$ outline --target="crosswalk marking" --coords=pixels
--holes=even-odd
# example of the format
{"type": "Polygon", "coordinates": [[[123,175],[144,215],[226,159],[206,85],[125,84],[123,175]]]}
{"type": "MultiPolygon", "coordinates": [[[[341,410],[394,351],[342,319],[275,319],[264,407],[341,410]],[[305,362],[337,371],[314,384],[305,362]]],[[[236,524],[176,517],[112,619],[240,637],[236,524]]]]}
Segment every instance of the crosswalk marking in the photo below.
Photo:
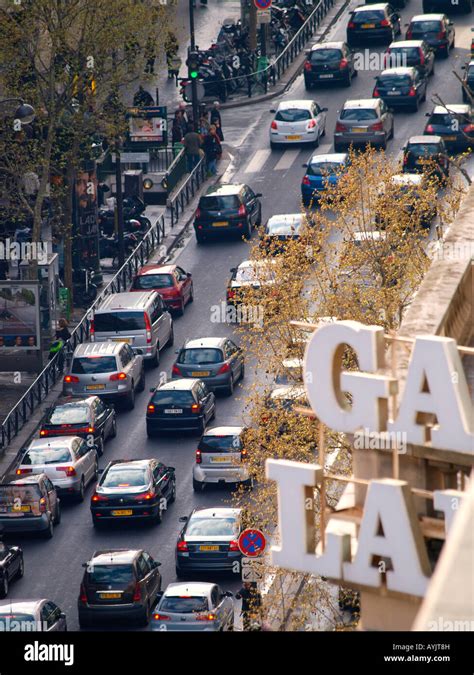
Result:
{"type": "Polygon", "coordinates": [[[271,149],[262,149],[256,151],[253,157],[245,169],[244,173],[255,173],[261,170],[263,166],[271,154],[271,149]]]}
{"type": "Polygon", "coordinates": [[[286,170],[290,168],[296,159],[300,152],[300,148],[295,150],[288,150],[284,152],[284,153],[274,168],[274,170],[286,170]]]}

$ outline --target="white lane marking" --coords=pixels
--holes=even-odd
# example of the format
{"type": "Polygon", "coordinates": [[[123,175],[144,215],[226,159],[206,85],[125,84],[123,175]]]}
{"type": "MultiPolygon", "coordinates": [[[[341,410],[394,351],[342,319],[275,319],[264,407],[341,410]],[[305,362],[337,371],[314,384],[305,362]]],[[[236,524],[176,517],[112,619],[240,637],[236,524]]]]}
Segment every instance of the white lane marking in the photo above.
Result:
{"type": "Polygon", "coordinates": [[[284,152],[284,153],[274,168],[274,170],[286,170],[290,168],[296,159],[300,152],[300,148],[295,150],[288,150],[284,152]]]}
{"type": "Polygon", "coordinates": [[[271,149],[262,149],[256,151],[253,157],[248,164],[243,173],[255,173],[260,171],[267,160],[271,154],[271,149]]]}

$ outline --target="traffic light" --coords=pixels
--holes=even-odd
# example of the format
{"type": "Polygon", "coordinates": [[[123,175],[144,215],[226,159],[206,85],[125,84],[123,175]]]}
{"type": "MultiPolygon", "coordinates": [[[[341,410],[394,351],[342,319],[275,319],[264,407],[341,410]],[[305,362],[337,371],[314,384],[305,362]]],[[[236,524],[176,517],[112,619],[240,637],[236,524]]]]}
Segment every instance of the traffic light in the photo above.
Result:
{"type": "Polygon", "coordinates": [[[199,54],[196,52],[189,52],[186,64],[188,68],[189,79],[197,79],[199,75],[199,54]]]}

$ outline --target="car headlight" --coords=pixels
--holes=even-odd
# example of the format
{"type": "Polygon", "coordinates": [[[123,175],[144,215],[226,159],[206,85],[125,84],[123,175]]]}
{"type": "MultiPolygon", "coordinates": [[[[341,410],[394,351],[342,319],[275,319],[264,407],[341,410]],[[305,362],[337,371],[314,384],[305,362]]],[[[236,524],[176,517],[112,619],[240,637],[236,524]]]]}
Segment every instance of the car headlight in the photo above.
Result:
{"type": "Polygon", "coordinates": [[[152,188],[154,184],[152,180],[149,178],[147,178],[143,180],[143,188],[147,190],[151,189],[152,188]]]}

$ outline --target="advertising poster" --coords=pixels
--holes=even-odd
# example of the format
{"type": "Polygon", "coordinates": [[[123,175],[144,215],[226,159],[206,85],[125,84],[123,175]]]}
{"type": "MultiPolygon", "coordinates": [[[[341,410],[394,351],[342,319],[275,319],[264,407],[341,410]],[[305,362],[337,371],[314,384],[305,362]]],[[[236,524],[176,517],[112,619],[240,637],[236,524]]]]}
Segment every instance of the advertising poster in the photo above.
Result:
{"type": "Polygon", "coordinates": [[[89,169],[78,172],[75,181],[75,206],[74,210],[75,222],[75,243],[73,252],[75,269],[86,268],[97,270],[99,266],[98,245],[99,237],[97,176],[94,164],[89,169]]]}
{"type": "Polygon", "coordinates": [[[23,283],[4,281],[0,283],[0,348],[11,348],[29,350],[40,350],[40,312],[38,288],[38,284],[23,282],[23,283]]]}

